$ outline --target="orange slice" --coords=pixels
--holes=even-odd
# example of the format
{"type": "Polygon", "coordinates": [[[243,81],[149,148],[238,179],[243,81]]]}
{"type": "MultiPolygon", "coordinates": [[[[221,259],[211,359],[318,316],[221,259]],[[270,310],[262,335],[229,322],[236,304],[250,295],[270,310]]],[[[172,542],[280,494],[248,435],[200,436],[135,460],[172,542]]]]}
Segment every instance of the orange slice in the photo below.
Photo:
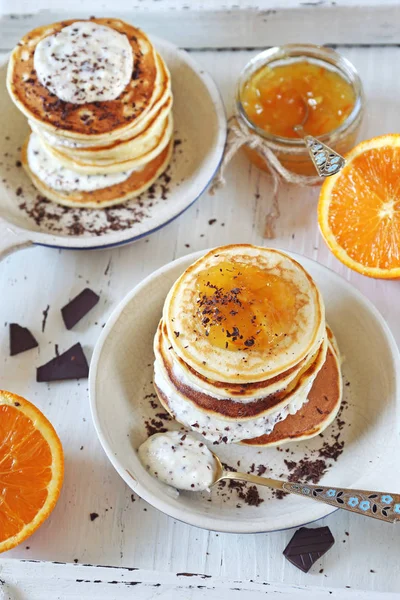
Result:
{"type": "Polygon", "coordinates": [[[378,278],[400,278],[400,134],[389,134],[359,143],[346,157],[346,167],[336,175],[326,179],[321,190],[318,209],[318,219],[321,233],[332,252],[339,260],[352,269],[367,276],[378,278]]]}
{"type": "Polygon", "coordinates": [[[53,427],[43,414],[32,404],[23,398],[8,392],[0,390],[0,553],[11,549],[32,534],[47,518],[56,504],[62,485],[64,469],[63,450],[59,439],[53,427]]]}

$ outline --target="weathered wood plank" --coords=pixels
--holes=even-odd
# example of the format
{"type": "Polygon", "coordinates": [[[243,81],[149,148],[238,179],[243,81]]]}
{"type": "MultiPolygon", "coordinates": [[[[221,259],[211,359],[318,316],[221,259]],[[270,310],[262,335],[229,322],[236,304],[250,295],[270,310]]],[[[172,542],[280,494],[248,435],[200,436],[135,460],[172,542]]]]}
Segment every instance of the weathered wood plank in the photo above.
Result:
{"type": "MultiPolygon", "coordinates": [[[[328,589],[339,588],[364,589],[374,592],[399,592],[400,573],[389,558],[398,556],[398,530],[372,520],[365,520],[339,511],[318,524],[328,524],[337,540],[335,546],[308,575],[299,572],[283,558],[282,551],[293,532],[243,536],[207,532],[173,521],[134,497],[110,465],[97,440],[90,418],[86,381],[48,384],[35,384],[35,367],[54,357],[54,344],[59,344],[60,352],[79,340],[90,356],[103,324],[118,301],[145,276],[168,261],[193,251],[231,242],[265,243],[261,235],[263,219],[270,195],[270,180],[251,166],[240,153],[227,173],[227,186],[213,197],[206,194],[179,219],[147,239],[128,247],[98,252],[72,252],[38,248],[21,251],[0,264],[1,297],[0,308],[0,385],[30,398],[51,419],[60,434],[66,453],[66,478],[59,504],[49,520],[33,537],[7,555],[12,557],[127,566],[163,571],[204,573],[233,580],[255,579],[302,586],[311,585],[328,589]],[[60,308],[86,285],[102,295],[99,304],[73,331],[66,331],[61,323],[60,308]],[[8,355],[8,325],[12,320],[30,328],[40,344],[40,348],[11,359],[8,355]],[[41,331],[43,312],[49,304],[50,308],[45,332],[41,331]],[[91,511],[100,515],[92,522],[89,517],[91,511]]],[[[321,262],[347,278],[372,300],[385,317],[400,343],[400,282],[371,280],[351,272],[332,256],[319,236],[315,212],[318,191],[287,186],[281,192],[282,215],[273,245],[304,254],[321,262]]],[[[397,99],[400,92],[400,83],[393,70],[400,60],[400,48],[343,49],[358,68],[364,83],[368,102],[368,117],[362,137],[400,130],[400,116],[397,99]]],[[[238,74],[253,53],[239,52],[197,52],[192,54],[216,79],[229,109],[238,74]]]]}
{"type": "MultiPolygon", "coordinates": [[[[184,48],[260,48],[303,40],[309,43],[328,44],[400,44],[400,5],[393,0],[374,2],[370,0],[331,2],[324,0],[297,1],[291,0],[284,2],[270,1],[225,3],[199,2],[174,3],[165,1],[139,2],[128,7],[125,2],[113,2],[112,16],[119,17],[136,24],[148,32],[168,39],[184,48]]],[[[6,0],[1,11],[4,15],[0,23],[0,50],[10,50],[27,30],[41,25],[71,17],[86,18],[93,14],[97,16],[110,16],[110,8],[92,0],[86,1],[83,9],[80,0],[69,1],[67,11],[62,0],[52,1],[50,10],[48,2],[36,2],[32,11],[32,4],[18,3],[6,0]]]]}
{"type": "Polygon", "coordinates": [[[359,590],[320,588],[275,584],[259,580],[243,581],[190,573],[169,573],[130,568],[126,569],[111,567],[84,565],[58,564],[46,562],[24,562],[5,560],[0,563],[0,594],[7,600],[24,597],[34,600],[70,600],[75,599],[84,600],[94,598],[98,600],[116,600],[130,598],[134,595],[135,600],[151,600],[157,597],[166,600],[247,600],[262,600],[273,595],[281,600],[314,598],[313,600],[337,599],[344,600],[390,600],[395,598],[396,594],[384,594],[359,590]]]}

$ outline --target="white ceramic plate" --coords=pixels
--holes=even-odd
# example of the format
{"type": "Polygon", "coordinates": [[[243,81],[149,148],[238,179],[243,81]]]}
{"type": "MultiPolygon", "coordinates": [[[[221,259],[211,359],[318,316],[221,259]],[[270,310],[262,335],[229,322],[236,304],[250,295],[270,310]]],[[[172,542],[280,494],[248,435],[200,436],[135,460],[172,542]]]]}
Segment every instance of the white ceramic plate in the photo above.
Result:
{"type": "Polygon", "coordinates": [[[7,65],[0,66],[0,130],[2,154],[0,158],[0,255],[7,247],[28,245],[34,243],[49,246],[80,249],[89,248],[103,248],[132,242],[157,230],[177,217],[199,197],[209,184],[220,163],[226,138],[226,119],[223,104],[217,88],[213,81],[187,53],[168,42],[157,38],[151,39],[165,60],[171,72],[174,97],[174,135],[176,144],[171,165],[167,172],[170,179],[161,177],[149,192],[145,193],[138,199],[133,199],[122,205],[104,210],[70,209],[51,203],[37,202],[38,193],[25,174],[19,163],[21,146],[29,132],[27,120],[16,108],[9,97],[5,83],[7,65]],[[114,216],[125,221],[124,229],[117,231],[113,228],[114,216]],[[71,229],[71,225],[76,221],[83,226],[84,232],[78,235],[76,227],[71,229]]]}
{"type": "MultiPolygon", "coordinates": [[[[325,516],[334,511],[332,507],[292,496],[277,500],[265,487],[258,490],[264,502],[257,507],[248,505],[239,498],[235,490],[213,490],[211,494],[173,493],[171,489],[150,477],[139,461],[136,450],[147,437],[145,421],[160,420],[156,415],[164,412],[152,396],[153,338],[167,292],[176,279],[201,253],[195,253],[164,266],[142,282],[116,308],[100,337],[93,356],[90,377],[90,398],[93,420],[100,440],[109,459],[130,488],[155,507],[175,518],[200,527],[228,532],[265,532],[298,526],[325,516]]],[[[324,443],[333,445],[337,434],[339,443],[344,443],[343,453],[334,461],[321,481],[326,485],[395,491],[398,469],[392,472],[391,457],[395,459],[397,439],[396,410],[399,397],[399,363],[397,347],[385,322],[373,305],[346,281],[325,267],[307,258],[293,255],[309,272],[320,287],[326,303],[327,319],[335,334],[343,357],[344,407],[339,419],[321,436],[305,442],[267,449],[230,445],[214,447],[222,460],[234,467],[240,460],[240,470],[248,470],[261,464],[268,466],[272,475],[284,478],[290,473],[284,460],[298,461],[306,456],[317,461],[324,443]]],[[[165,423],[168,428],[178,428],[177,423],[165,423]]]]}

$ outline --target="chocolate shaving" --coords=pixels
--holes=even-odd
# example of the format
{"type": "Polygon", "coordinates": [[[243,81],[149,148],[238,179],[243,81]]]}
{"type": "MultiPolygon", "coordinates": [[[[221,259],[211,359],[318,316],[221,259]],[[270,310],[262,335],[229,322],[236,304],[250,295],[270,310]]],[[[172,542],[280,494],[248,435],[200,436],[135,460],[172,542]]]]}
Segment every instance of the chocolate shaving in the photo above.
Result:
{"type": "Polygon", "coordinates": [[[288,482],[299,482],[306,483],[311,482],[315,484],[319,482],[319,481],[326,472],[327,468],[327,465],[325,461],[320,459],[312,460],[304,458],[290,468],[292,471],[288,477],[288,482]]]}
{"type": "MultiPolygon", "coordinates": [[[[131,228],[135,225],[147,221],[152,215],[152,208],[158,203],[169,200],[172,190],[169,184],[172,179],[168,173],[171,169],[171,166],[148,190],[136,198],[121,204],[101,209],[94,209],[76,208],[58,205],[39,194],[33,199],[25,200],[18,205],[19,209],[23,212],[39,227],[51,233],[75,236],[91,236],[96,237],[117,231],[123,231],[131,228]]],[[[22,196],[22,188],[18,188],[18,195],[22,196]]]]}
{"type": "Polygon", "coordinates": [[[43,312],[42,310],[43,317],[42,322],[42,334],[45,330],[45,329],[47,321],[49,311],[50,307],[48,304],[46,308],[43,312]]]}

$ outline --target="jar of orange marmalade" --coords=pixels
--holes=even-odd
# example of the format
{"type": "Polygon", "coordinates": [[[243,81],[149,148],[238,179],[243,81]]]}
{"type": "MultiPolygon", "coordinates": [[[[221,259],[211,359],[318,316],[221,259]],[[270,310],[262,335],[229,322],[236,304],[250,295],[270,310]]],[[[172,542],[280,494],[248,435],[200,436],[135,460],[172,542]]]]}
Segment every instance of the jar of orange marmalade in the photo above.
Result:
{"type": "MultiPolygon", "coordinates": [[[[265,50],[250,61],[241,74],[237,88],[236,103],[237,116],[252,134],[259,136],[266,145],[270,146],[284,167],[294,173],[314,177],[316,173],[303,141],[298,136],[294,129],[296,125],[303,124],[304,132],[317,138],[342,155],[349,151],[355,144],[364,112],[364,95],[360,78],[355,68],[348,60],[332,49],[314,45],[290,44],[265,50]]],[[[262,170],[269,171],[264,158],[254,149],[245,146],[246,152],[253,163],[262,170]]]]}

